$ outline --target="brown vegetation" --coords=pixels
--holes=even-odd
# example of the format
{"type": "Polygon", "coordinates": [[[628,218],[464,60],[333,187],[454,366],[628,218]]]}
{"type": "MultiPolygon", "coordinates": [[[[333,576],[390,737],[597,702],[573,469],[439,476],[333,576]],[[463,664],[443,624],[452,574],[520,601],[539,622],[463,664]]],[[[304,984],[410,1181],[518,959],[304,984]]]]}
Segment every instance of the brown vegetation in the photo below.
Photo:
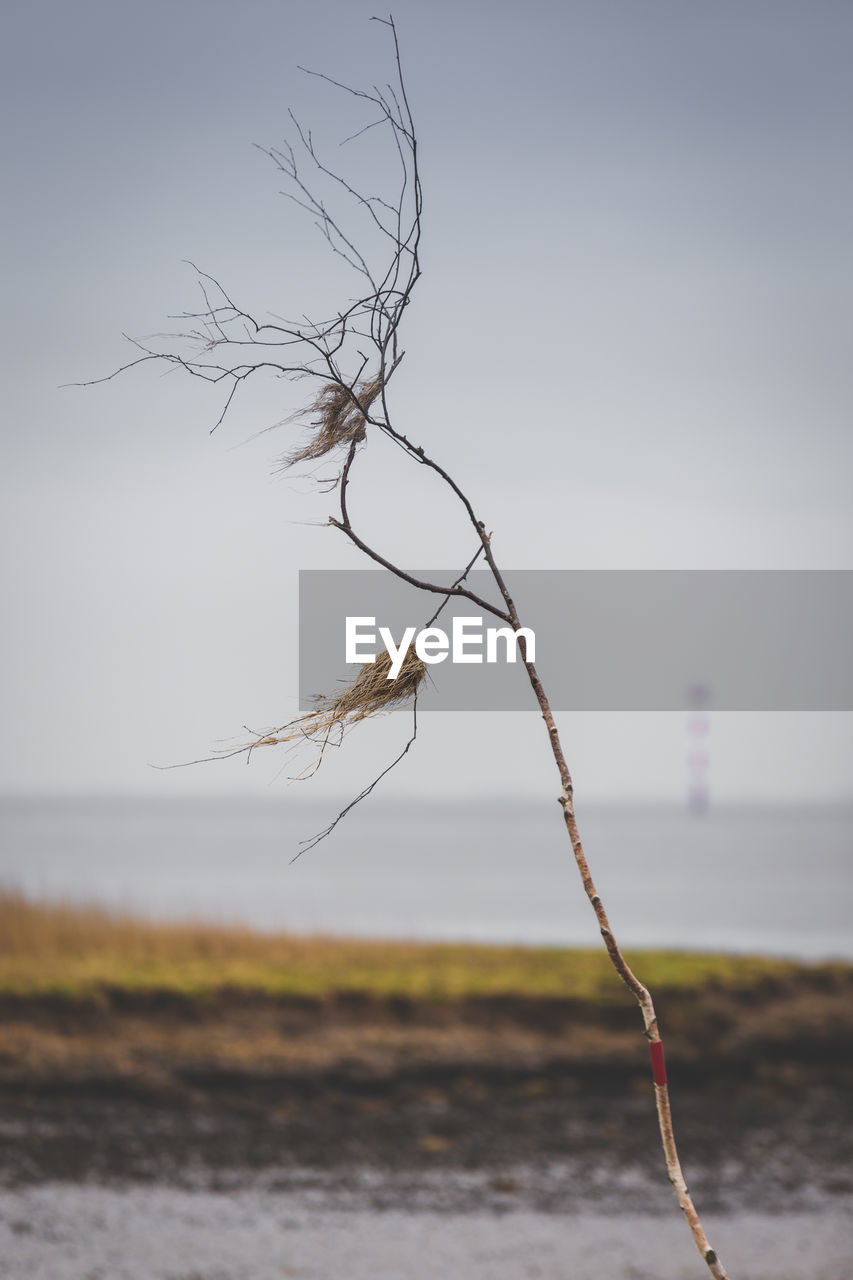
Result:
{"type": "MultiPolygon", "coordinates": [[[[426,1081],[473,1072],[484,1085],[509,1076],[532,1080],[546,1074],[604,1089],[645,1080],[645,1053],[634,1032],[634,1009],[599,952],[451,944],[400,943],[295,937],[201,924],[157,924],[90,908],[40,904],[8,893],[0,896],[0,1089],[7,1093],[124,1090],[177,1098],[202,1087],[215,1093],[232,1081],[336,1081],[338,1086],[416,1077],[426,1081]]],[[[658,977],[660,1017],[667,1031],[670,1071],[685,1083],[706,1086],[734,1074],[773,1086],[807,1078],[840,1081],[849,1075],[853,1037],[853,967],[841,964],[809,966],[763,958],[651,952],[640,958],[658,977]]]]}

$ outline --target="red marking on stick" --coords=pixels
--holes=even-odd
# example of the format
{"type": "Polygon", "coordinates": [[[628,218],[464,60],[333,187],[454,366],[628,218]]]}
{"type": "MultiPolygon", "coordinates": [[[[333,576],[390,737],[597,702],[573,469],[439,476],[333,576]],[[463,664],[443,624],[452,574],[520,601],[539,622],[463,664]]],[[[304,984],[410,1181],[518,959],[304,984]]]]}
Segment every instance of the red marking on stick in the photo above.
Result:
{"type": "Polygon", "coordinates": [[[666,1085],[667,1079],[665,1066],[663,1044],[659,1041],[650,1043],[650,1049],[652,1064],[654,1084],[658,1085],[666,1085]]]}

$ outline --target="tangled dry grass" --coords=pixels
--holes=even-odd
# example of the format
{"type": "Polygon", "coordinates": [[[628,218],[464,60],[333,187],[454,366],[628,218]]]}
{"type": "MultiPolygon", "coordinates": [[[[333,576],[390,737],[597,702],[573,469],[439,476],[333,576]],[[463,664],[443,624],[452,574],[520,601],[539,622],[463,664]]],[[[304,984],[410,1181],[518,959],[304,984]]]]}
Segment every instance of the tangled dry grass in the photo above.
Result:
{"type": "Polygon", "coordinates": [[[304,445],[286,456],[283,461],[285,468],[305,461],[320,460],[340,446],[364,440],[366,432],[366,416],[382,390],[382,377],[378,375],[372,379],[357,383],[351,388],[341,383],[327,383],[308,407],[307,413],[316,415],[310,424],[314,433],[304,445]]]}
{"type": "Polygon", "coordinates": [[[337,694],[319,697],[313,710],[266,734],[261,735],[245,749],[306,741],[315,744],[320,750],[313,771],[319,767],[328,744],[338,745],[349,728],[362,720],[391,711],[414,700],[426,676],[426,666],[410,646],[395,679],[390,679],[391,656],[386,649],[373,662],[364,664],[353,681],[337,694]]]}

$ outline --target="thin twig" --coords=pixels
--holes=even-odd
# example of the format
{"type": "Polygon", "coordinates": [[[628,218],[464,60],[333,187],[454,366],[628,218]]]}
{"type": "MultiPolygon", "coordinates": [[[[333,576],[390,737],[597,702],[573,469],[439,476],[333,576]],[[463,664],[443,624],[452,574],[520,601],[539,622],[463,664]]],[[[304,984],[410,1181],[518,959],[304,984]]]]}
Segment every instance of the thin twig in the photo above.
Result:
{"type": "Polygon", "coordinates": [[[411,736],[400,753],[378,776],[341,810],[332,822],[318,834],[301,843],[303,847],[299,851],[291,860],[291,864],[330,835],[340,822],[354,807],[371,794],[380,781],[405,757],[417,738],[417,707],[418,695],[416,691],[412,703],[413,724],[411,736]]]}

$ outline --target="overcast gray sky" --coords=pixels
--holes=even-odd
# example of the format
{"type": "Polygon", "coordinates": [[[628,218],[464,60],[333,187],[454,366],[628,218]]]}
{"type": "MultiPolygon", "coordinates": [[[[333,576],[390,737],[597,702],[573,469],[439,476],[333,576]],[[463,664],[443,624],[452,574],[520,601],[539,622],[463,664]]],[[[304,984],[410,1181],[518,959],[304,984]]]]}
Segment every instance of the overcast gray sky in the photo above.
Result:
{"type": "MultiPolygon", "coordinates": [[[[511,568],[853,568],[853,251],[853,8],[844,2],[637,2],[420,4],[394,5],[420,141],[425,189],[424,274],[407,320],[406,361],[394,383],[397,420],[456,471],[493,531],[496,554],[511,568]]],[[[331,500],[274,468],[293,436],[257,433],[299,407],[298,389],[270,380],[211,438],[218,405],[198,384],[148,368],[88,390],[60,386],[108,372],[128,358],[121,334],[150,335],[198,299],[189,257],[260,311],[317,312],[352,288],[303,216],[280,197],[278,176],[253,144],[276,145],[286,134],[288,105],[330,141],[352,132],[352,102],[296,70],[299,63],[366,86],[390,76],[389,42],[365,3],[179,2],[36,1],[7,7],[1,69],[4,193],[3,632],[2,788],[10,791],[257,791],[283,785],[274,756],[162,774],[146,766],[194,758],[248,725],[280,724],[296,710],[296,576],[299,569],[361,565],[325,522],[331,500]]],[[[721,798],[780,795],[829,796],[851,796],[851,716],[717,716],[712,731],[712,787],[721,798]]],[[[426,718],[416,756],[388,785],[390,790],[555,790],[539,720],[533,715],[426,718]]],[[[598,798],[685,793],[683,716],[561,716],[578,789],[598,798]]],[[[456,566],[468,556],[443,501],[379,447],[365,462],[354,513],[400,563],[456,566]]],[[[330,763],[312,787],[348,792],[406,735],[397,718],[359,731],[361,746],[330,763]]]]}

